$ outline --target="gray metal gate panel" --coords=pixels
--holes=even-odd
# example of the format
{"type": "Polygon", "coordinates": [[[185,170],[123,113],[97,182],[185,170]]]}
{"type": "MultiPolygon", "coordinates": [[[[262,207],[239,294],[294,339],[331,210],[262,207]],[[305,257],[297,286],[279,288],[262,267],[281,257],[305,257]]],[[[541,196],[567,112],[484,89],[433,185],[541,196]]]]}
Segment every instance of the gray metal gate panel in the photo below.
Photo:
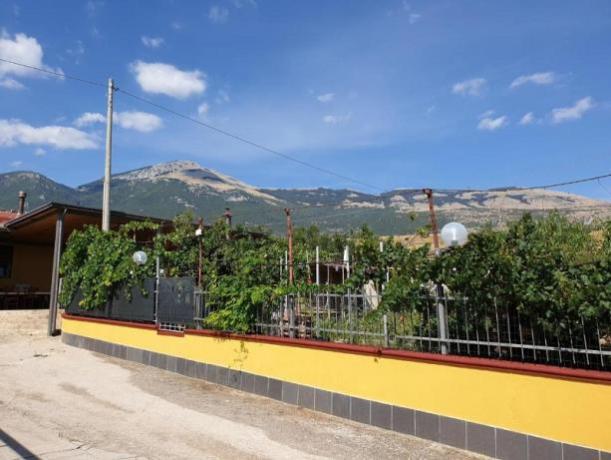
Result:
{"type": "Polygon", "coordinates": [[[132,321],[141,321],[154,322],[154,300],[155,278],[148,278],[144,280],[142,287],[137,286],[131,289],[131,301],[125,290],[119,290],[115,295],[112,301],[110,313],[110,317],[114,319],[132,321]]]}
{"type": "Polygon", "coordinates": [[[174,278],[160,278],[159,283],[159,296],[157,318],[158,322],[168,323],[191,324],[194,322],[195,310],[195,301],[194,297],[195,285],[194,279],[189,277],[176,277],[174,278]]]}
{"type": "Polygon", "coordinates": [[[65,311],[70,314],[84,316],[100,318],[107,318],[107,307],[104,307],[92,309],[83,309],[79,304],[83,299],[82,292],[78,289],[68,305],[65,306],[65,311]]]}

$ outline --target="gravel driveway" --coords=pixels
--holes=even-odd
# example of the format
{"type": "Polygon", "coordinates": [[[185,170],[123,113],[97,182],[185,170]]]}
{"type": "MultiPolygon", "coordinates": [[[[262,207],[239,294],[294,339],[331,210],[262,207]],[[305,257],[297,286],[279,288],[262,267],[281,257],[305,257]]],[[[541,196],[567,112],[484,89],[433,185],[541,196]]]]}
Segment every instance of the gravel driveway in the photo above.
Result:
{"type": "Polygon", "coordinates": [[[252,458],[295,459],[333,458],[348,459],[474,459],[483,457],[415,438],[329,416],[135,363],[123,361],[65,345],[58,338],[45,337],[46,311],[0,311],[0,460],[18,458],[64,459],[198,458],[246,459],[252,458]]]}

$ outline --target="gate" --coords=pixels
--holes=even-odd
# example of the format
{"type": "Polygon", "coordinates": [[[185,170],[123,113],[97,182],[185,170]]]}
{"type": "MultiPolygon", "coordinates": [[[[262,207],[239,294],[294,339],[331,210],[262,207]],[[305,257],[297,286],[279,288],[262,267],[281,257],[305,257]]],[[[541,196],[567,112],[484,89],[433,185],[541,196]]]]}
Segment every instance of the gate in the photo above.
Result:
{"type": "Polygon", "coordinates": [[[159,278],[158,302],[157,319],[158,323],[189,324],[193,324],[195,315],[195,282],[193,278],[187,277],[177,277],[173,278],[159,278]]]}

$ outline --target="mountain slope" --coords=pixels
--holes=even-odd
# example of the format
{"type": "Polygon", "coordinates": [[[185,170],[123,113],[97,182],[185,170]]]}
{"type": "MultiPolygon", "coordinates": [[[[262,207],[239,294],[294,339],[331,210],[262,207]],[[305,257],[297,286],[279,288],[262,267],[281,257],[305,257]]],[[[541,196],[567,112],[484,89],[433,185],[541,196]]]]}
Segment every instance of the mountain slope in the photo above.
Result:
{"type": "MultiPolygon", "coordinates": [[[[152,216],[170,218],[187,209],[209,221],[217,219],[226,207],[231,207],[235,222],[253,225],[265,225],[277,232],[285,231],[284,207],[294,208],[293,219],[296,226],[315,224],[328,231],[346,230],[367,223],[377,232],[385,234],[409,233],[428,222],[428,203],[421,190],[407,189],[395,190],[377,195],[345,189],[260,189],[218,172],[188,161],[175,161],[115,174],[112,179],[112,209],[152,216]]],[[[523,212],[541,213],[554,209],[578,218],[611,217],[611,203],[598,201],[576,195],[548,190],[507,188],[491,190],[435,190],[435,205],[441,223],[451,220],[459,220],[471,226],[478,226],[490,221],[495,225],[520,216],[523,212]]],[[[12,209],[16,207],[18,190],[28,191],[28,205],[30,209],[47,201],[59,201],[100,208],[103,183],[99,180],[71,189],[34,172],[14,172],[0,175],[0,209],[12,209]]]]}
{"type": "Polygon", "coordinates": [[[40,205],[49,201],[56,201],[74,204],[78,204],[78,198],[75,190],[67,186],[55,182],[43,175],[35,172],[18,171],[16,172],[0,174],[0,209],[8,210],[17,208],[19,191],[26,191],[28,194],[26,202],[26,209],[32,209],[40,205]]]}
{"type": "MultiPolygon", "coordinates": [[[[262,200],[270,204],[277,204],[278,200],[274,197],[238,180],[207,168],[202,168],[198,163],[187,161],[175,161],[134,170],[114,175],[112,179],[114,183],[119,184],[141,185],[146,183],[153,184],[177,182],[183,184],[195,197],[210,196],[218,196],[229,202],[236,202],[258,200],[262,200]]],[[[89,194],[102,190],[102,180],[79,186],[80,191],[89,194]]]]}

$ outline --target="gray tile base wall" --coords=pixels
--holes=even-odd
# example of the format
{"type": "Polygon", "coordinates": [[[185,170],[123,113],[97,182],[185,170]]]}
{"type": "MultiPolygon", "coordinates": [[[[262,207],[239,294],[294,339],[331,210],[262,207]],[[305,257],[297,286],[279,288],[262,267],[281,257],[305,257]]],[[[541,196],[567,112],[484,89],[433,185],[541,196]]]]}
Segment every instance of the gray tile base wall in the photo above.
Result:
{"type": "Polygon", "coordinates": [[[190,377],[202,379],[306,408],[426,439],[501,459],[512,460],[602,460],[611,459],[611,453],[598,451],[497,428],[401,407],[381,403],[279,380],[210,364],[202,363],[101,341],[63,332],[62,339],[65,344],[156,367],[190,377]]]}

